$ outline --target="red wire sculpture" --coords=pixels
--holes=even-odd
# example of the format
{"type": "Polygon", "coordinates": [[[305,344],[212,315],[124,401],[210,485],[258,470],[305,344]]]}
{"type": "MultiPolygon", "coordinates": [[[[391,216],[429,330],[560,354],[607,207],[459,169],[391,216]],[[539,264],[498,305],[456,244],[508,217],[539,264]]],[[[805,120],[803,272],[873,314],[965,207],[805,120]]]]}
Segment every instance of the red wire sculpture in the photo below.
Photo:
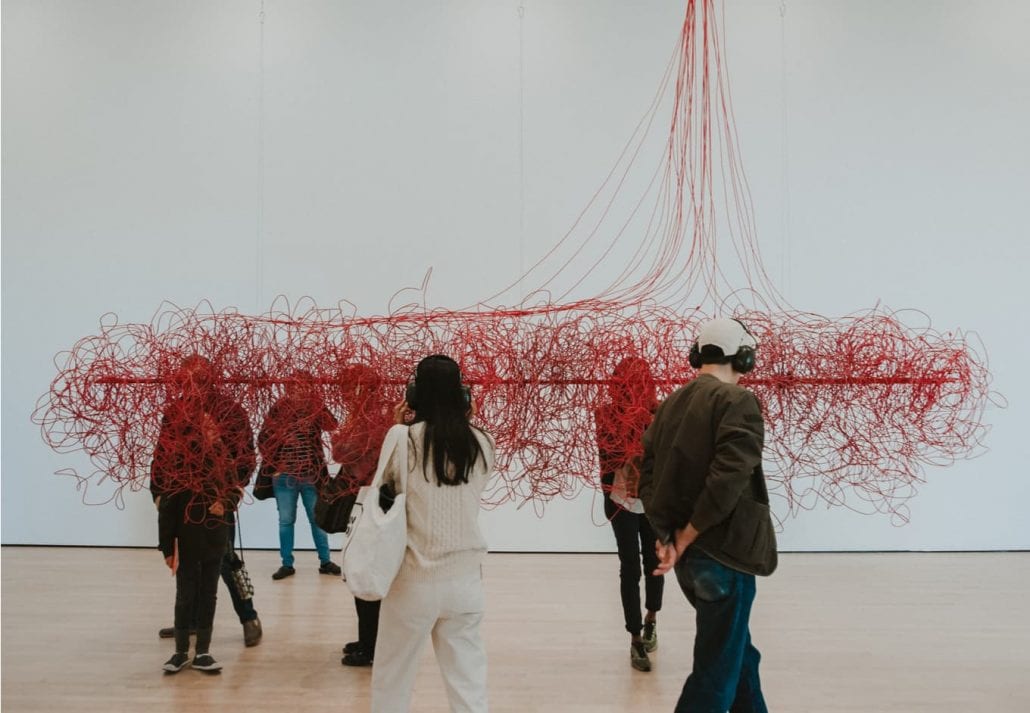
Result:
{"type": "MultiPolygon", "coordinates": [[[[762,268],[750,196],[739,155],[713,0],[689,0],[679,41],[654,100],[609,175],[564,238],[518,281],[485,300],[460,310],[429,309],[423,303],[404,306],[378,317],[362,317],[342,308],[323,309],[306,301],[294,307],[281,297],[266,315],[250,316],[202,304],[190,309],[163,304],[150,324],[119,324],[114,317],[103,318],[99,334],[80,340],[63,358],[58,375],[33,414],[48,444],[59,452],[86,451],[97,471],[79,481],[111,479],[121,488],[144,488],[164,409],[175,397],[172,378],[184,356],[201,353],[211,361],[222,391],[244,406],[256,431],[282,386],[304,371],[328,409],[362,432],[380,429],[381,407],[363,415],[352,399],[355,368],[365,375],[371,403],[398,402],[415,363],[428,353],[443,352],[458,360],[473,391],[479,421],[497,438],[497,475],[484,503],[532,502],[538,512],[553,497],[574,498],[584,485],[597,486],[598,450],[626,450],[626,443],[598,444],[594,413],[605,410],[616,364],[630,357],[648,361],[661,397],[694,376],[686,358],[700,323],[713,316],[738,316],[760,342],[757,368],[743,383],[758,394],[766,415],[768,473],[791,513],[823,501],[907,519],[905,504],[927,465],[944,465],[976,453],[984,437],[983,410],[990,396],[986,359],[961,331],[936,332],[920,313],[911,314],[925,326],[906,326],[901,314],[878,306],[834,320],[791,308],[762,268]],[[644,178],[630,170],[652,145],[645,141],[665,111],[672,111],[657,170],[644,178]],[[629,240],[639,245],[614,279],[587,298],[573,298],[600,274],[608,274],[616,243],[629,240]],[[641,194],[629,196],[629,185],[642,185],[641,194]]],[[[606,433],[637,433],[636,409],[629,408],[625,428],[605,428],[606,433]]],[[[187,476],[179,487],[198,488],[187,476]]]]}

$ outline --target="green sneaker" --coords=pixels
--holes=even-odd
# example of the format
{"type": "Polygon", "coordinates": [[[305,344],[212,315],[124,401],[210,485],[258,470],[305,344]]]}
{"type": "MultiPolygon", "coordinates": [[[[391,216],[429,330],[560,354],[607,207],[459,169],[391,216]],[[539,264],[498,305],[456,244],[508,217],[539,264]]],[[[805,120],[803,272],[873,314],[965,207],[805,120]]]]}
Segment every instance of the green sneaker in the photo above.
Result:
{"type": "Polygon", "coordinates": [[[642,638],[645,649],[648,653],[654,652],[658,647],[658,640],[656,626],[656,622],[645,622],[642,634],[642,638]]]}
{"type": "Polygon", "coordinates": [[[651,672],[651,663],[643,643],[632,643],[630,652],[631,666],[635,669],[644,672],[651,672]]]}

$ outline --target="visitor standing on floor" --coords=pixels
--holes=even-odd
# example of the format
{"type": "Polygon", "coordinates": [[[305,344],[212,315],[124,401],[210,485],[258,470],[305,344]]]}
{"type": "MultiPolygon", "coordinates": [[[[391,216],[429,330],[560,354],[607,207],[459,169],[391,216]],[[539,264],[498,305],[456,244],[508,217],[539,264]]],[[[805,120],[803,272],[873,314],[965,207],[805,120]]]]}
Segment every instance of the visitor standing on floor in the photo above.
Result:
{"type": "MultiPolygon", "coordinates": [[[[176,650],[163,669],[174,674],[190,663],[193,668],[213,672],[222,668],[210,653],[218,581],[232,539],[233,513],[255,466],[253,439],[248,419],[240,404],[217,388],[213,367],[207,359],[195,354],[183,360],[173,379],[174,398],[166,405],[151,467],[150,489],[159,513],[159,545],[166,563],[176,577],[176,596],[173,633],[176,650]],[[191,629],[196,631],[195,655],[191,663],[189,655],[191,629]]],[[[260,639],[260,625],[252,606],[253,618],[244,623],[245,639],[248,635],[248,623],[253,622],[260,639]]]]}
{"type": "Polygon", "coordinates": [[[315,524],[314,511],[319,485],[328,476],[322,434],[337,428],[337,420],[327,408],[310,373],[299,372],[286,384],[284,394],[270,408],[258,437],[258,447],[262,461],[262,472],[270,472],[278,512],[281,565],[271,578],[278,580],[294,575],[294,547],[298,500],[303,503],[320,563],[319,573],[338,576],[341,572],[340,567],[331,561],[328,534],[315,524]]]}
{"type": "MultiPolygon", "coordinates": [[[[348,496],[354,497],[361,487],[369,484],[375,475],[379,454],[387,432],[395,424],[393,402],[388,399],[382,379],[372,368],[364,364],[353,364],[345,368],[341,377],[341,383],[347,415],[344,423],[331,435],[332,457],[341,466],[337,478],[346,479],[348,496]]],[[[378,634],[378,624],[381,602],[354,598],[358,627],[358,640],[347,643],[343,648],[341,663],[347,666],[369,666],[373,664],[378,634]]]]}
{"type": "Polygon", "coordinates": [[[631,635],[630,662],[633,668],[646,672],[652,670],[649,655],[658,648],[657,615],[662,606],[664,576],[653,574],[658,565],[655,534],[644,514],[644,508],[638,494],[640,460],[643,452],[642,435],[651,422],[657,405],[656,387],[648,362],[640,357],[628,357],[618,363],[609,382],[609,401],[597,409],[595,417],[604,508],[615,537],[619,560],[620,593],[626,631],[631,635]],[[640,579],[644,578],[646,616],[641,614],[640,579]]]}
{"type": "Polygon", "coordinates": [[[463,386],[458,363],[444,355],[433,355],[419,362],[409,397],[397,409],[398,424],[406,422],[409,409],[414,412],[414,423],[393,427],[404,431],[396,438],[407,438],[407,462],[398,462],[398,449],[388,456],[383,482],[394,487],[404,482],[407,522],[407,547],[401,569],[382,602],[375,662],[372,671],[372,713],[402,713],[409,710],[420,656],[427,639],[431,637],[452,712],[481,713],[487,711],[487,659],[480,629],[484,608],[481,565],[487,548],[478,523],[481,496],[494,464],[494,443],[486,433],[470,424],[471,406],[468,389],[463,386]]]}
{"type": "Polygon", "coordinates": [[[737,382],[754,367],[758,343],[741,321],[717,318],[704,324],[690,353],[690,364],[700,372],[696,378],[670,395],[659,407],[653,423],[645,433],[640,490],[646,513],[658,536],[659,574],[674,568],[679,584],[697,615],[692,671],[684,684],[675,713],[763,713],[767,710],[760,684],[759,667],[760,655],[751,638],[749,618],[756,591],[755,575],[770,575],[777,566],[776,543],[762,467],[764,423],[757,397],[737,382]]]}

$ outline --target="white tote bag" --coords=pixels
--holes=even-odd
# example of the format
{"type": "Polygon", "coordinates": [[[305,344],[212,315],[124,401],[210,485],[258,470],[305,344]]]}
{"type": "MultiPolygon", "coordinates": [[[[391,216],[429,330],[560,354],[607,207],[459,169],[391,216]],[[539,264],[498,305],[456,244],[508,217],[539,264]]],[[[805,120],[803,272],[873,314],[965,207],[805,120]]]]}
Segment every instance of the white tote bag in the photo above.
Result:
{"type": "Polygon", "coordinates": [[[352,511],[342,556],[343,579],[356,598],[376,602],[385,597],[402,564],[407,546],[406,498],[408,459],[408,439],[409,429],[405,426],[393,426],[385,439],[374,478],[370,484],[361,488],[352,511]],[[380,488],[389,458],[396,448],[400,475],[398,492],[391,507],[385,513],[380,504],[380,488]]]}

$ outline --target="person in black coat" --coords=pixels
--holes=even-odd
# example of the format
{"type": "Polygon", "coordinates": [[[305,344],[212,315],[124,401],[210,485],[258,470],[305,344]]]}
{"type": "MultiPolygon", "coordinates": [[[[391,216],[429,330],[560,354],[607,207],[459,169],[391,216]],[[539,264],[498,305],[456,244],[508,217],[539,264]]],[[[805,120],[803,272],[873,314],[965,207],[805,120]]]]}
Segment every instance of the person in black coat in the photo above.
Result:
{"type": "Polygon", "coordinates": [[[208,671],[218,671],[221,667],[209,652],[216,599],[217,583],[232,537],[233,513],[255,466],[253,436],[246,414],[237,402],[215,388],[212,364],[202,357],[192,356],[184,359],[174,378],[178,396],[166,407],[151,469],[151,489],[159,514],[159,545],[166,563],[176,576],[176,595],[174,633],[176,651],[164,666],[165,671],[175,673],[188,663],[190,628],[196,628],[197,638],[192,667],[208,671]]]}
{"type": "Polygon", "coordinates": [[[657,616],[663,605],[664,577],[652,574],[658,565],[655,536],[638,495],[639,466],[643,449],[641,439],[657,408],[656,385],[648,362],[641,357],[627,357],[620,361],[614,370],[608,386],[609,399],[595,411],[604,511],[613,529],[619,558],[620,591],[626,631],[631,635],[630,662],[632,667],[644,672],[652,670],[649,655],[658,647],[657,616]],[[640,579],[643,574],[646,615],[641,615],[640,579]]]}

